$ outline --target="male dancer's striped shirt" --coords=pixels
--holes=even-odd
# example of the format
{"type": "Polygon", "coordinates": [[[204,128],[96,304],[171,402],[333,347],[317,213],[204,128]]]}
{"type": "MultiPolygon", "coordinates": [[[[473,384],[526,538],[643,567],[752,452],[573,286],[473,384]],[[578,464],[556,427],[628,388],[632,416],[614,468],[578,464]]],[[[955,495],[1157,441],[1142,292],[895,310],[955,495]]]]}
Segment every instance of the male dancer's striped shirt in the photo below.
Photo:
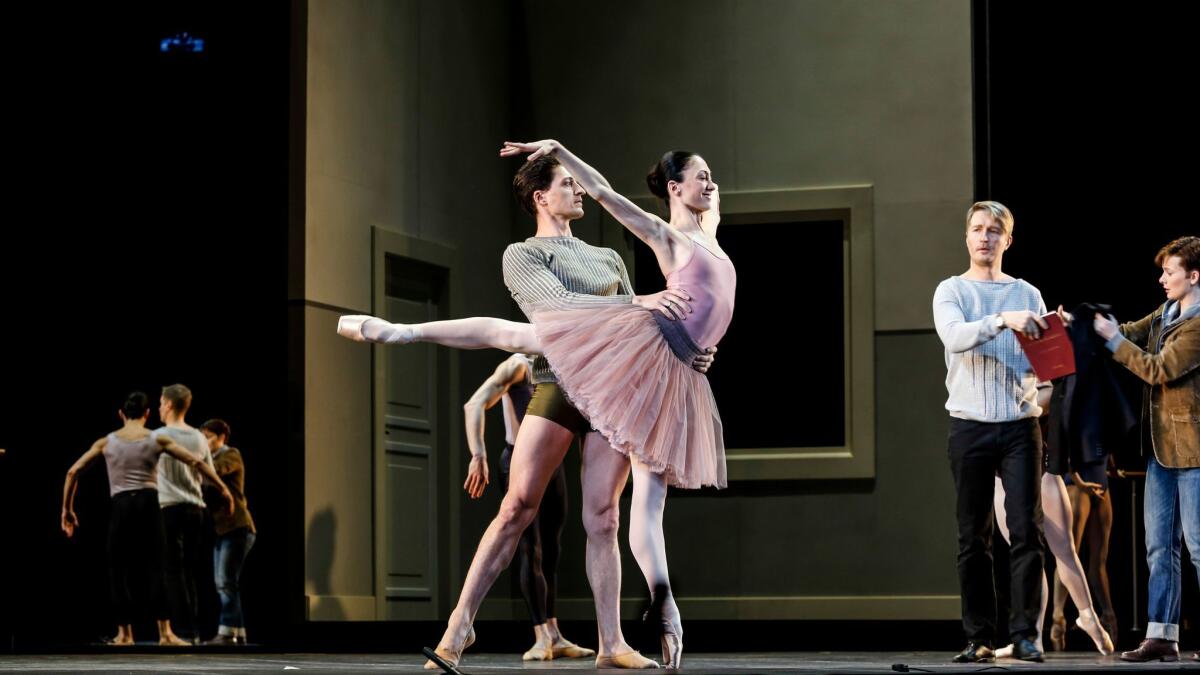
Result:
{"type": "MultiPolygon", "coordinates": [[[[613,249],[592,246],[575,237],[562,236],[558,237],[532,237],[521,243],[510,244],[503,256],[504,280],[514,299],[527,317],[531,316],[532,306],[537,303],[556,300],[579,304],[597,304],[632,303],[633,291],[623,260],[613,249]]],[[[532,381],[536,384],[557,381],[543,356],[538,356],[534,362],[532,381]]]]}
{"type": "MultiPolygon", "coordinates": [[[[201,486],[202,478],[198,470],[165,453],[159,458],[157,482],[160,508],[180,504],[189,504],[201,507],[205,506],[201,486]]],[[[156,436],[163,434],[212,467],[213,461],[206,438],[201,432],[193,428],[161,427],[152,433],[156,436]]]]}

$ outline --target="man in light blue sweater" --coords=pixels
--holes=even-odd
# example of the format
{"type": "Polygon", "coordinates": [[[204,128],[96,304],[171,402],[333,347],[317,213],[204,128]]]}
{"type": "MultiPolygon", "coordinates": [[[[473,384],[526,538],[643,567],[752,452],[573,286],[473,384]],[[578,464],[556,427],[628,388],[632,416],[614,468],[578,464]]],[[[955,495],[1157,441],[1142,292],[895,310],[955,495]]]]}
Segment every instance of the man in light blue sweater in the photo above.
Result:
{"type": "Polygon", "coordinates": [[[994,480],[998,473],[1006,493],[1007,524],[1011,535],[1011,604],[1008,625],[1015,658],[1030,661],[1043,661],[1036,643],[1043,573],[1040,491],[1042,444],[1037,420],[1049,398],[1049,384],[1040,385],[1014,334],[1018,332],[1036,338],[1047,325],[1041,317],[1047,310],[1038,289],[1001,271],[1002,257],[1012,243],[1013,215],[999,202],[985,201],[974,204],[967,212],[966,243],[971,261],[968,271],[939,283],[933,299],[934,323],[945,348],[950,425],[948,450],[956,491],[958,534],[958,571],[962,596],[962,618],[968,645],[953,661],[963,663],[992,661],[996,626],[996,604],[991,555],[994,480]]]}

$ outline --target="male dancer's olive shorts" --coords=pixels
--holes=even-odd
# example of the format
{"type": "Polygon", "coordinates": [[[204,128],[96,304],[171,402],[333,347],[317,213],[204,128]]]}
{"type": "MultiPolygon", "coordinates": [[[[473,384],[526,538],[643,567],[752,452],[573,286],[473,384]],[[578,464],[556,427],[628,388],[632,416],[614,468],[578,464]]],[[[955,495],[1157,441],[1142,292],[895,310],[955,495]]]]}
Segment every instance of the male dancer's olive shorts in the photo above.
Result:
{"type": "Polygon", "coordinates": [[[594,430],[588,420],[573,406],[569,402],[557,383],[538,383],[526,411],[526,415],[538,416],[553,422],[569,430],[578,435],[584,435],[594,430]]]}

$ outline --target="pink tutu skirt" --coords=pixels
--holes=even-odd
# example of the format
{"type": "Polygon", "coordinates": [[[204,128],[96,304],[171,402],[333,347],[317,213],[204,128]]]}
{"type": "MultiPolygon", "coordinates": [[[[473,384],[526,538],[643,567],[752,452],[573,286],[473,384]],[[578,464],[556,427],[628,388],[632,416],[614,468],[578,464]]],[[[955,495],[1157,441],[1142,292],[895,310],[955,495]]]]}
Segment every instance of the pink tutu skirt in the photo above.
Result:
{"type": "Polygon", "coordinates": [[[691,340],[681,324],[631,303],[542,309],[532,312],[532,322],[543,352],[567,398],[620,453],[637,458],[653,472],[663,474],[670,485],[690,489],[706,486],[726,487],[727,479],[721,420],[707,377],[691,367],[692,358],[701,351],[691,340]]]}

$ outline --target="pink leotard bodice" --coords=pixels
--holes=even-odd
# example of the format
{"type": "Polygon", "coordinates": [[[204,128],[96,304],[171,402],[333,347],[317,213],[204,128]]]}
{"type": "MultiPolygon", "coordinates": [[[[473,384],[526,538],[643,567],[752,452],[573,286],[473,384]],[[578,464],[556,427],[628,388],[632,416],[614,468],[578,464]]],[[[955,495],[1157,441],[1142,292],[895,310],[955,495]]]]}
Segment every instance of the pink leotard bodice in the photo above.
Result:
{"type": "Polygon", "coordinates": [[[689,261],[668,275],[666,280],[668,288],[685,290],[690,296],[693,311],[683,323],[685,330],[698,347],[707,348],[715,346],[725,334],[733,314],[736,283],[736,271],[730,259],[726,256],[710,250],[693,235],[692,240],[694,252],[689,261]]]}

